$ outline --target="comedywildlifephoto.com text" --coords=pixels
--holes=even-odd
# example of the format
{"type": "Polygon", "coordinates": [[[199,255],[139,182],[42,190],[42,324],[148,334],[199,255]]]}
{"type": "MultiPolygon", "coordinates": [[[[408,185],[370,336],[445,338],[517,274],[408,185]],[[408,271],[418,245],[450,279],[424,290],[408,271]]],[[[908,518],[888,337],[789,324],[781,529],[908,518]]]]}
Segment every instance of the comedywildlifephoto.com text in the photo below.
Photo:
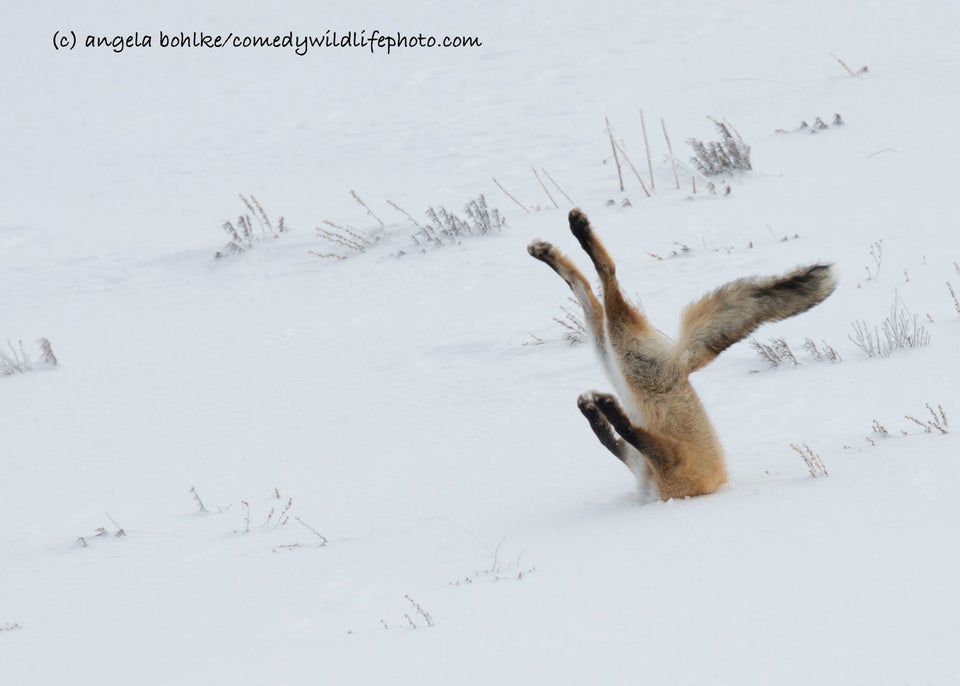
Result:
{"type": "Polygon", "coordinates": [[[310,51],[331,48],[351,48],[390,54],[395,50],[414,48],[471,48],[482,47],[482,40],[475,36],[444,35],[438,36],[421,33],[383,32],[378,29],[370,31],[364,30],[341,32],[330,30],[317,34],[300,34],[290,31],[280,34],[255,35],[251,34],[215,33],[200,31],[180,31],[138,32],[123,34],[85,34],[70,30],[56,30],[52,36],[53,49],[70,51],[79,48],[109,50],[116,53],[132,50],[157,47],[167,49],[245,49],[252,48],[289,50],[299,56],[306,56],[310,51]]]}

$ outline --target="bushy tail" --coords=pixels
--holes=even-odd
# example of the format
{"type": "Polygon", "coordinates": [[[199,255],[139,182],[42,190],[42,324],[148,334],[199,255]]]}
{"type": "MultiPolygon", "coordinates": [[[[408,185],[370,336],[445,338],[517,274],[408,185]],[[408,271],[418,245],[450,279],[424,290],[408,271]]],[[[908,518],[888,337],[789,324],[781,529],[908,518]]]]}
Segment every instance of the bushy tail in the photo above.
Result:
{"type": "Polygon", "coordinates": [[[781,320],[803,312],[817,305],[831,294],[836,286],[835,274],[831,264],[815,264],[798,268],[784,275],[773,277],[748,277],[725,284],[686,308],[682,316],[679,350],[688,372],[696,371],[711,361],[724,350],[747,336],[763,323],[781,320]]]}

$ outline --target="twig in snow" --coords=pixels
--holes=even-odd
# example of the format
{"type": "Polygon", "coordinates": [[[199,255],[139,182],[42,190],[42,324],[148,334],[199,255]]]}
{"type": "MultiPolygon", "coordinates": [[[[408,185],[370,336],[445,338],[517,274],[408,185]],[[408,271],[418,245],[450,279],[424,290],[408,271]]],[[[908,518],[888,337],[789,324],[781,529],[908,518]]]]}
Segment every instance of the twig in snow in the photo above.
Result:
{"type": "Polygon", "coordinates": [[[655,181],[653,173],[652,161],[645,122],[645,120],[642,109],[639,112],[641,121],[642,131],[646,152],[648,163],[648,169],[650,180],[650,188],[655,190],[655,181]]]}
{"type": "Polygon", "coordinates": [[[196,504],[199,512],[204,513],[209,512],[204,505],[197,492],[192,485],[189,492],[192,494],[196,504]]]}
{"type": "Polygon", "coordinates": [[[286,516],[289,511],[292,507],[292,497],[288,499],[288,500],[284,508],[278,517],[276,522],[273,527],[275,529],[286,524],[288,520],[286,516]]]}
{"type": "Polygon", "coordinates": [[[571,205],[575,205],[574,201],[570,197],[556,181],[552,177],[545,169],[541,168],[541,170],[544,174],[553,184],[567,200],[571,205]]]}
{"type": "Polygon", "coordinates": [[[108,519],[116,528],[115,536],[120,537],[126,536],[125,530],[117,524],[115,520],[108,514],[110,513],[105,513],[105,515],[108,519]]]}
{"type": "Polygon", "coordinates": [[[328,543],[328,539],[311,526],[305,522],[297,516],[295,516],[294,519],[310,531],[317,536],[320,542],[318,547],[324,547],[328,543]]]}
{"type": "Polygon", "coordinates": [[[609,119],[605,117],[606,127],[613,154],[614,159],[617,169],[619,184],[619,189],[622,193],[625,190],[622,175],[621,167],[618,155],[617,154],[617,146],[615,143],[609,119]]]}
{"type": "Polygon", "coordinates": [[[386,226],[373,212],[367,205],[358,195],[355,191],[351,190],[350,192],[354,199],[366,210],[369,215],[377,221],[382,228],[386,226]]]}
{"type": "Polygon", "coordinates": [[[857,78],[861,78],[861,74],[868,72],[868,67],[865,65],[858,70],[856,72],[852,69],[840,58],[834,54],[830,53],[838,62],[851,77],[857,78]]]}
{"type": "Polygon", "coordinates": [[[646,196],[651,198],[651,193],[648,189],[644,181],[629,158],[624,150],[619,144],[615,144],[615,148],[619,150],[624,159],[637,178],[646,196]]]}
{"type": "Polygon", "coordinates": [[[559,206],[540,177],[535,167],[531,166],[534,174],[547,196],[553,204],[555,208],[559,209],[559,206]]]}
{"type": "Polygon", "coordinates": [[[956,310],[959,315],[960,313],[960,301],[958,301],[958,297],[952,286],[951,282],[947,282],[947,287],[949,292],[951,296],[956,310]]]}
{"type": "Polygon", "coordinates": [[[527,208],[510,193],[494,178],[493,179],[494,182],[500,190],[504,192],[508,197],[527,213],[531,211],[527,208]]]}
{"type": "Polygon", "coordinates": [[[663,118],[661,118],[661,124],[663,133],[665,138],[672,167],[675,178],[676,187],[679,191],[680,187],[681,187],[677,170],[677,164],[673,156],[673,152],[671,143],[665,126],[665,122],[663,118]]]}
{"type": "Polygon", "coordinates": [[[407,217],[419,230],[423,230],[423,227],[405,210],[392,201],[387,199],[387,203],[401,213],[407,217]]]}

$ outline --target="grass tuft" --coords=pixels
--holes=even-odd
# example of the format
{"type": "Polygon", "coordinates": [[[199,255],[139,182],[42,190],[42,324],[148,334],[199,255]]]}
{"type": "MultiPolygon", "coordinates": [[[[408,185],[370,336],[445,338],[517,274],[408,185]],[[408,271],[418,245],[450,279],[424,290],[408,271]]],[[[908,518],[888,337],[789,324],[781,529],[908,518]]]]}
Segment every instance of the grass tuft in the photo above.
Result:
{"type": "Polygon", "coordinates": [[[920,426],[927,433],[931,433],[938,430],[941,434],[947,434],[949,425],[947,418],[942,406],[938,405],[936,412],[928,402],[924,405],[928,410],[931,416],[931,420],[921,420],[910,415],[905,415],[905,418],[920,426]]]}
{"type": "MultiPolygon", "coordinates": [[[[30,372],[34,369],[34,362],[26,351],[22,340],[18,340],[16,346],[8,339],[6,350],[0,345],[0,376],[8,376],[30,372]]],[[[50,342],[45,338],[40,338],[37,342],[40,349],[40,357],[38,361],[41,366],[52,368],[58,366],[58,361],[52,349],[50,342]]]]}
{"type": "Polygon", "coordinates": [[[917,316],[911,314],[907,308],[898,302],[894,302],[890,313],[881,323],[879,327],[875,326],[871,329],[864,321],[856,321],[852,324],[853,332],[848,338],[870,357],[886,358],[899,349],[924,347],[930,343],[930,335],[917,316]]]}
{"type": "Polygon", "coordinates": [[[705,143],[695,138],[688,139],[687,143],[691,146],[694,156],[690,159],[693,165],[705,176],[711,176],[738,171],[748,171],[752,169],[750,158],[751,150],[733,126],[725,122],[710,118],[715,125],[720,136],[720,140],[705,143]]]}
{"type": "Polygon", "coordinates": [[[802,458],[807,467],[811,477],[816,478],[820,476],[830,476],[819,455],[814,452],[807,444],[802,444],[802,449],[796,445],[791,444],[791,448],[799,454],[802,458]]]}
{"type": "Polygon", "coordinates": [[[277,238],[288,231],[282,216],[278,220],[275,227],[255,196],[246,197],[240,193],[239,197],[249,213],[239,215],[235,223],[225,219],[221,227],[228,236],[229,240],[225,246],[215,253],[214,258],[220,258],[241,254],[255,247],[261,240],[269,238],[277,238]],[[259,234],[254,227],[254,220],[259,225],[259,234]]]}

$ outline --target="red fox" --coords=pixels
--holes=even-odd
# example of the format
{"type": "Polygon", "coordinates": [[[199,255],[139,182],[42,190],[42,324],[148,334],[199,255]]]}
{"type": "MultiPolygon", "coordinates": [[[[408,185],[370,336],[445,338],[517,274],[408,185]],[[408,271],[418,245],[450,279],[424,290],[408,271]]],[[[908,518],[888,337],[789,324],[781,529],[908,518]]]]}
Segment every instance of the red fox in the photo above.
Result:
{"type": "Polygon", "coordinates": [[[805,265],[781,276],[744,278],[727,283],[687,306],[682,315],[679,339],[676,343],[652,326],[644,315],[626,301],[620,289],[613,260],[595,234],[586,216],[577,208],[568,213],[570,229],[595,266],[601,282],[602,298],[596,298],[587,280],[570,259],[548,242],[535,241],[528,246],[529,254],[551,267],[569,286],[584,311],[586,327],[623,405],[613,395],[591,391],[580,395],[577,405],[600,442],[633,472],[641,484],[652,483],[660,500],[708,494],[720,488],[727,480],[723,451],[712,424],[687,377],[765,322],[781,320],[806,311],[827,298],[837,286],[832,264],[805,265]]]}

